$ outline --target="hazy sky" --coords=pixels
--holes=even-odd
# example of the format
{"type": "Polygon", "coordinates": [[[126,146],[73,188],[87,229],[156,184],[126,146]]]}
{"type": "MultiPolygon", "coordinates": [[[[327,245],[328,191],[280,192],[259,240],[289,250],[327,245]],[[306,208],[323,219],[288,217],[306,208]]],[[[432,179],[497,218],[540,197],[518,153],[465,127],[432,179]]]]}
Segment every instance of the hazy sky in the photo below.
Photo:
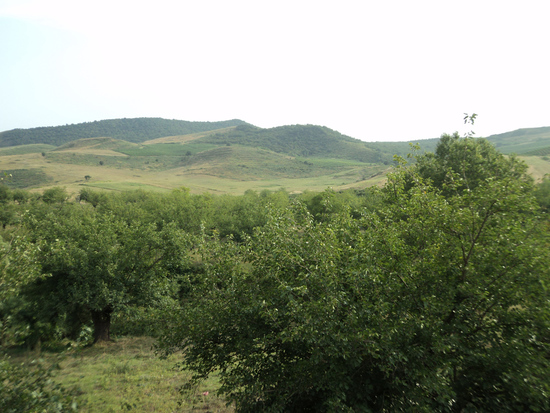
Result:
{"type": "Polygon", "coordinates": [[[152,0],[0,0],[0,130],[58,125],[125,117],[157,117],[195,121],[216,121],[238,118],[263,128],[293,124],[319,124],[364,141],[405,140],[437,137],[444,132],[465,131],[462,122],[464,112],[480,114],[473,129],[480,137],[525,127],[550,126],[550,1],[481,1],[426,1],[218,0],[152,0]]]}

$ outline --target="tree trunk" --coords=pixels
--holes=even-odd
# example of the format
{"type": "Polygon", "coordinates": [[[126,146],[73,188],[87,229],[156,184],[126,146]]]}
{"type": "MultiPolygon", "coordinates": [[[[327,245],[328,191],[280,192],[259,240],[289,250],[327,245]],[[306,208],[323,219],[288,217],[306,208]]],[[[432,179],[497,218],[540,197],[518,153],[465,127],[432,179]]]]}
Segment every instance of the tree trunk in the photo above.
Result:
{"type": "Polygon", "coordinates": [[[110,341],[110,331],[111,315],[113,311],[112,308],[109,306],[101,310],[92,310],[91,313],[92,319],[94,326],[94,343],[101,341],[110,341]]]}

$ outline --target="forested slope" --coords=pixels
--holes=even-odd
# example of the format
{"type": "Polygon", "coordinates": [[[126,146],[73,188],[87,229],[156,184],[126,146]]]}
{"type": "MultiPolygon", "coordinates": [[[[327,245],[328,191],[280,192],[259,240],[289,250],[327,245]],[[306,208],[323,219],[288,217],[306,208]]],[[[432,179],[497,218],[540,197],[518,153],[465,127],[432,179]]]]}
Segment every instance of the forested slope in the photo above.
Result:
{"type": "Polygon", "coordinates": [[[178,120],[170,120],[159,118],[138,118],[128,119],[115,119],[52,127],[42,127],[27,129],[16,129],[0,133],[0,147],[42,143],[58,146],[74,140],[97,137],[109,137],[138,143],[148,140],[167,136],[182,135],[213,130],[228,127],[246,124],[243,120],[233,120],[214,122],[194,122],[178,120]]]}
{"type": "Polygon", "coordinates": [[[231,145],[236,144],[245,146],[258,147],[270,150],[274,152],[287,154],[292,156],[313,157],[325,157],[356,160],[364,162],[377,163],[390,161],[393,155],[388,152],[384,153],[378,149],[367,147],[366,143],[342,134],[329,128],[315,125],[291,125],[265,129],[260,128],[249,125],[242,125],[223,133],[216,133],[203,137],[197,140],[206,143],[231,145]]]}

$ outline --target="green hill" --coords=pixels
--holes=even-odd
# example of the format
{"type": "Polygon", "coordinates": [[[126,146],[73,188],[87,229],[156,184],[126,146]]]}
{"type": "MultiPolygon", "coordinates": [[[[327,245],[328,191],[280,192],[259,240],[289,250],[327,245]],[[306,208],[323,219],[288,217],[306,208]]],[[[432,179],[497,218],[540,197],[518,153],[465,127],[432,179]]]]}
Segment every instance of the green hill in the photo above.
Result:
{"type": "Polygon", "coordinates": [[[495,144],[496,147],[502,152],[508,154],[512,153],[521,154],[534,154],[536,150],[548,147],[550,146],[550,127],[542,127],[538,128],[525,128],[505,133],[488,136],[486,139],[495,144]]]}
{"type": "MultiPolygon", "coordinates": [[[[259,190],[285,188],[291,191],[322,190],[329,186],[336,189],[359,188],[379,184],[392,163],[394,155],[406,156],[411,150],[410,142],[364,142],[342,134],[327,127],[314,125],[290,125],[263,129],[238,120],[222,122],[197,122],[175,121],[153,118],[111,120],[56,127],[8,131],[0,134],[0,170],[12,172],[14,179],[8,185],[35,189],[58,185],[67,186],[72,193],[78,192],[83,185],[112,190],[143,188],[163,191],[185,186],[196,192],[241,193],[249,189],[259,190]]],[[[502,152],[535,155],[526,157],[534,175],[542,176],[550,171],[550,164],[546,156],[550,154],[550,128],[524,129],[488,137],[502,152]]],[[[422,151],[434,151],[439,138],[416,141],[422,151]]]]}
{"type": "Polygon", "coordinates": [[[71,150],[71,151],[88,149],[86,150],[111,150],[119,152],[126,150],[130,150],[135,148],[139,148],[139,144],[132,143],[122,140],[105,137],[98,137],[94,138],[86,138],[68,142],[52,150],[61,151],[71,150]]]}
{"type": "Polygon", "coordinates": [[[167,136],[182,135],[207,131],[234,126],[247,124],[240,120],[234,120],[215,122],[193,122],[178,120],[169,120],[158,118],[135,118],[131,119],[118,119],[97,121],[70,125],[51,127],[42,127],[27,129],[16,129],[0,133],[0,147],[4,147],[39,143],[57,146],[79,139],[101,137],[108,137],[138,143],[148,140],[167,136]]]}
{"type": "Polygon", "coordinates": [[[391,161],[393,154],[385,153],[369,146],[364,142],[347,136],[326,127],[313,125],[293,125],[264,129],[248,125],[242,125],[228,131],[218,132],[198,139],[194,142],[199,142],[222,145],[237,145],[267,149],[273,152],[292,156],[347,159],[371,163],[382,163],[391,161]]]}

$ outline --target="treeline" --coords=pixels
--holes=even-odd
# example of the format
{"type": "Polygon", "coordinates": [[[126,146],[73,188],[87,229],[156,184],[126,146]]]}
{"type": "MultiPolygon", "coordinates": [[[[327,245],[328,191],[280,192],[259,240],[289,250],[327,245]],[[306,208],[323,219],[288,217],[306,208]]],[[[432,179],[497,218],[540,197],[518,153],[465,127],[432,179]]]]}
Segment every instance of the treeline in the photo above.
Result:
{"type": "MultiPolygon", "coordinates": [[[[35,246],[44,245],[52,246],[51,242],[61,242],[66,250],[71,242],[85,249],[91,248],[93,237],[97,237],[97,243],[107,245],[106,233],[120,225],[128,231],[132,228],[148,228],[150,239],[141,234],[141,240],[151,246],[158,231],[169,228],[182,237],[213,237],[229,242],[242,242],[254,233],[254,229],[263,227],[274,209],[287,209],[292,202],[301,202],[307,205],[313,217],[321,222],[332,215],[352,207],[355,213],[365,208],[374,208],[377,197],[367,191],[350,190],[338,193],[331,190],[321,193],[307,192],[293,197],[283,190],[272,192],[266,190],[262,192],[248,191],[242,196],[223,195],[217,196],[209,194],[193,195],[185,188],[162,194],[140,190],[121,193],[96,192],[84,188],[75,200],[69,201],[69,196],[63,188],[57,187],[45,190],[42,194],[34,194],[0,185],[0,222],[6,242],[21,238],[35,246]],[[79,231],[88,231],[86,236],[79,231]]],[[[29,317],[22,316],[23,312],[8,315],[0,310],[4,321],[9,320],[14,325],[3,324],[2,342],[33,347],[39,342],[47,342],[60,337],[78,338],[82,327],[92,321],[89,311],[94,305],[82,305],[80,309],[73,308],[57,313],[53,310],[44,314],[45,306],[38,310],[29,310],[29,317]],[[80,323],[67,325],[61,320],[67,320],[73,312],[79,315],[80,323]]],[[[119,239],[122,233],[114,233],[112,237],[113,247],[123,243],[129,243],[133,235],[126,235],[127,239],[119,239]]],[[[172,255],[184,257],[189,253],[187,247],[182,250],[172,251],[172,255]]],[[[52,268],[44,269],[45,263],[41,262],[42,273],[53,275],[52,268]]],[[[129,257],[139,256],[137,247],[128,251],[129,257]]],[[[120,310],[119,303],[111,302],[106,307],[120,310]]],[[[85,271],[82,267],[79,271],[80,278],[85,271]]],[[[59,307],[59,302],[56,298],[54,306],[59,307]]],[[[161,254],[161,247],[155,253],[161,254]]],[[[72,306],[81,306],[75,302],[72,306]]],[[[44,286],[39,281],[40,289],[44,286]]]]}
{"type": "Polygon", "coordinates": [[[194,373],[191,385],[218,371],[222,395],[241,412],[266,411],[431,411],[454,412],[550,411],[550,313],[549,300],[550,264],[548,216],[550,181],[535,185],[523,161],[502,155],[487,141],[444,134],[434,153],[415,155],[412,165],[401,158],[384,187],[360,191],[309,193],[293,196],[283,191],[248,192],[241,196],[192,195],[184,189],[161,195],[140,191],[116,194],[83,190],[77,200],[69,201],[63,188],[52,188],[39,197],[1,187],[0,201],[5,212],[0,250],[2,345],[88,344],[124,334],[156,336],[161,353],[183,352],[182,367],[194,373]]]}
{"type": "Polygon", "coordinates": [[[40,143],[58,146],[78,139],[98,137],[109,137],[136,143],[140,143],[152,139],[168,136],[182,135],[207,131],[234,126],[247,124],[240,120],[234,120],[214,122],[195,122],[157,118],[125,118],[121,119],[106,120],[52,127],[42,127],[27,129],[16,129],[0,133],[0,147],[14,146],[40,143]]]}

